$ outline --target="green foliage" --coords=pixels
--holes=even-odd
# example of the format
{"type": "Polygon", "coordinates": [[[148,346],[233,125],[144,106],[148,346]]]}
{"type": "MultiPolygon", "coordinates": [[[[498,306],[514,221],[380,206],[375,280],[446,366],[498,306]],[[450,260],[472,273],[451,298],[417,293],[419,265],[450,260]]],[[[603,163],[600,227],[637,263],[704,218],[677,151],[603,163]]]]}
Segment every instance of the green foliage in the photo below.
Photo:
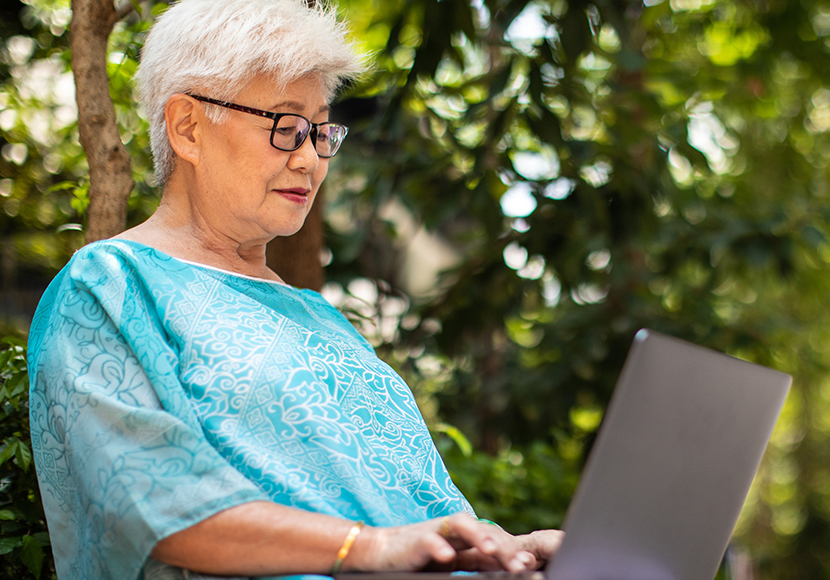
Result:
{"type": "MultiPolygon", "coordinates": [[[[410,384],[457,481],[481,514],[517,532],[559,522],[634,332],[645,325],[795,374],[795,385],[737,529],[737,540],[749,546],[765,578],[826,578],[830,567],[830,314],[825,302],[830,294],[830,209],[830,2],[826,0],[478,0],[340,0],[357,40],[375,57],[375,71],[346,92],[333,113],[352,127],[347,145],[332,163],[326,189],[327,242],[332,254],[326,295],[341,306],[410,384]]],[[[86,168],[66,95],[55,84],[68,79],[67,1],[30,0],[18,26],[5,25],[0,96],[0,230],[20,263],[19,280],[47,279],[78,246],[86,203],[86,168]]],[[[146,126],[130,94],[141,39],[162,1],[119,24],[111,39],[110,83],[123,138],[133,157],[136,187],[130,202],[130,222],[139,221],[154,208],[146,126]]],[[[3,436],[4,468],[21,470],[27,459],[22,427],[3,436]]],[[[0,540],[13,555],[33,554],[39,528],[0,540]]]]}
{"type": "MultiPolygon", "coordinates": [[[[826,577],[829,555],[828,447],[828,262],[827,192],[830,95],[826,78],[830,4],[820,0],[755,2],[690,0],[591,2],[582,0],[384,3],[354,0],[340,3],[359,25],[356,35],[377,52],[377,72],[350,92],[343,108],[371,111],[352,122],[358,127],[329,177],[333,257],[329,278],[344,289],[343,305],[362,289],[352,281],[356,271],[379,280],[380,301],[396,301],[409,282],[399,266],[406,262],[412,227],[398,217],[401,207],[438,240],[456,251],[456,260],[401,312],[396,334],[381,330],[390,316],[380,311],[360,322],[386,358],[407,376],[429,421],[452,423],[491,456],[494,480],[511,471],[502,458],[540,445],[576,465],[604,407],[634,333],[644,325],[795,374],[795,387],[737,531],[769,577],[826,577]]],[[[451,460],[462,487],[476,505],[495,501],[460,466],[451,460]]],[[[567,491],[567,477],[559,474],[549,484],[567,491]]]]}
{"type": "MultiPolygon", "coordinates": [[[[71,14],[68,0],[27,0],[16,26],[4,30],[0,85],[0,228],[7,260],[15,264],[16,277],[4,283],[4,289],[16,284],[25,288],[43,287],[83,243],[83,229],[88,202],[88,165],[79,141],[67,29],[71,14]]],[[[111,37],[108,70],[121,136],[132,157],[135,186],[129,201],[128,221],[133,224],[143,221],[153,210],[159,201],[153,191],[154,186],[146,120],[139,116],[132,94],[139,45],[150,21],[150,15],[140,16],[136,13],[117,25],[111,37]]]]}
{"type": "Polygon", "coordinates": [[[454,480],[473,504],[479,517],[495,521],[513,534],[528,533],[537,529],[561,527],[565,512],[578,480],[579,471],[576,465],[563,461],[561,453],[541,442],[537,442],[526,448],[515,447],[501,452],[496,457],[477,451],[467,454],[441,437],[437,437],[437,444],[454,480]]]}
{"type": "Polygon", "coordinates": [[[0,457],[0,553],[3,557],[0,567],[0,571],[5,578],[38,579],[54,577],[49,538],[34,469],[30,444],[28,393],[28,383],[25,343],[19,339],[6,337],[0,351],[0,457]]]}

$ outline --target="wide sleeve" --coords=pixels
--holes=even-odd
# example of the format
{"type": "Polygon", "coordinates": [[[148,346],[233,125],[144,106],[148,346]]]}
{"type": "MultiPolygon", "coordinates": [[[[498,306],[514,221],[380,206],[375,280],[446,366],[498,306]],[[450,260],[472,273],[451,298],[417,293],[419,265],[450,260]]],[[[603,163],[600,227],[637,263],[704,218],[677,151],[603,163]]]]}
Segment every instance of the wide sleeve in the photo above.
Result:
{"type": "Polygon", "coordinates": [[[63,580],[137,579],[152,549],[159,540],[196,523],[217,512],[248,501],[267,500],[267,496],[222,458],[208,441],[185,407],[176,405],[176,352],[166,342],[160,323],[154,317],[150,298],[142,293],[140,284],[129,284],[130,272],[119,279],[120,262],[109,263],[92,272],[81,258],[75,264],[78,276],[70,269],[56,281],[37,313],[30,342],[30,416],[34,456],[59,578],[63,580]]]}

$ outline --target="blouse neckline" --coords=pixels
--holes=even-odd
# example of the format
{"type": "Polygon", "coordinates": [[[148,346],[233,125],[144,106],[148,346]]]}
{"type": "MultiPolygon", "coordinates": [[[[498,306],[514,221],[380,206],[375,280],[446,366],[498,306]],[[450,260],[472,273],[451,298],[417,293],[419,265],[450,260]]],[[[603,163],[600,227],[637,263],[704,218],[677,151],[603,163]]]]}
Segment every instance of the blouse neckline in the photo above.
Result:
{"type": "Polygon", "coordinates": [[[149,249],[169,259],[177,261],[188,265],[215,271],[227,275],[258,282],[263,282],[291,289],[298,289],[282,281],[272,280],[251,276],[225,269],[197,262],[176,257],[158,249],[140,242],[131,240],[117,239],[109,239],[100,241],[104,242],[123,243],[149,249]]]}

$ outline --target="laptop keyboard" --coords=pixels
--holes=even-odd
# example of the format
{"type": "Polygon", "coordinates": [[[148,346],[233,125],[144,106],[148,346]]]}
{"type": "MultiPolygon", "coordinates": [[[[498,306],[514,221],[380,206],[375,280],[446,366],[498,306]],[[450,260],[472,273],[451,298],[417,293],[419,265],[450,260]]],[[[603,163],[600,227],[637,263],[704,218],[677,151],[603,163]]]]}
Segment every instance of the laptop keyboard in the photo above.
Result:
{"type": "Polygon", "coordinates": [[[363,573],[344,573],[335,575],[335,580],[468,580],[545,580],[545,575],[543,571],[528,571],[518,572],[496,571],[488,571],[486,572],[385,572],[363,573]]]}

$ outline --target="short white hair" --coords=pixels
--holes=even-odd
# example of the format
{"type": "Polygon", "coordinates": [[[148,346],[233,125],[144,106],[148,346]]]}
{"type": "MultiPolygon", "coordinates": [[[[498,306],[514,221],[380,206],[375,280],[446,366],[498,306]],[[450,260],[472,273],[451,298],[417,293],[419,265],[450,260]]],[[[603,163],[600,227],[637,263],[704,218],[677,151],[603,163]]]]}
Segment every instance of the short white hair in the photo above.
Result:
{"type": "MultiPolygon", "coordinates": [[[[175,167],[175,155],[166,136],[164,109],[167,100],[175,93],[199,93],[218,100],[232,101],[254,76],[263,75],[282,86],[309,75],[318,77],[322,82],[329,102],[342,82],[355,78],[365,70],[364,61],[349,38],[346,26],[337,19],[334,8],[324,2],[300,0],[180,0],[160,16],[151,29],[141,54],[141,61],[137,76],[139,101],[149,121],[151,145],[157,180],[164,185],[175,167]]],[[[208,107],[208,114],[213,122],[223,122],[228,112],[218,107],[208,107]]]]}

